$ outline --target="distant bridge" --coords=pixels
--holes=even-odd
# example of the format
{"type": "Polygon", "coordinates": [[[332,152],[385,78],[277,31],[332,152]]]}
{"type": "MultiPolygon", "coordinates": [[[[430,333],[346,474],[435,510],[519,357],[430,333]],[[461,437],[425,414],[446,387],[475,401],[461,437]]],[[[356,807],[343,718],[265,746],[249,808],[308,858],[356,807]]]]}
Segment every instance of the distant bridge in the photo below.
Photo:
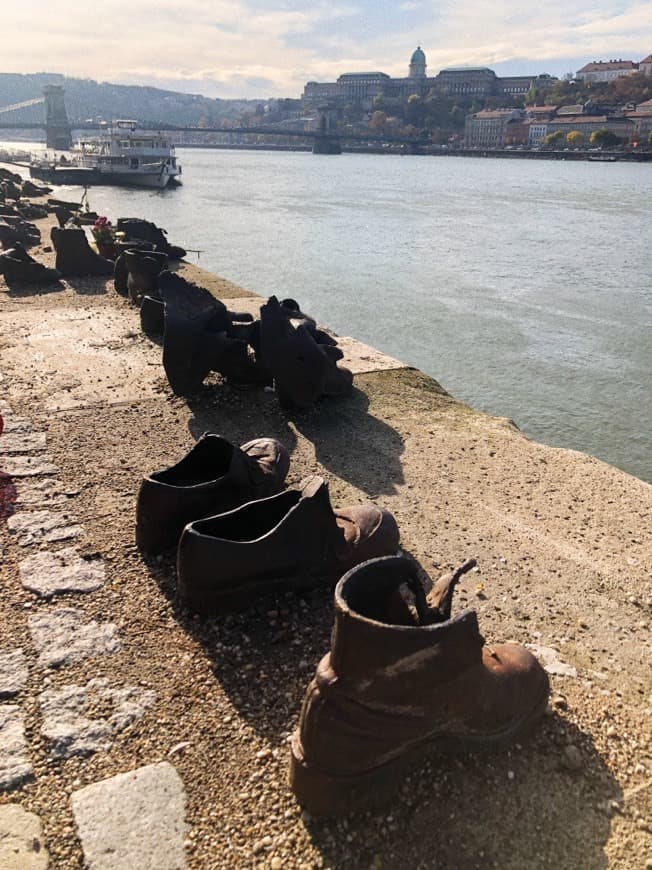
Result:
{"type": "MultiPolygon", "coordinates": [[[[406,146],[414,152],[432,143],[426,136],[409,137],[383,134],[369,134],[348,132],[338,128],[335,111],[332,107],[326,106],[319,110],[318,127],[314,130],[280,128],[267,125],[234,127],[214,126],[185,126],[147,121],[137,121],[142,129],[157,130],[173,133],[192,133],[197,134],[218,133],[228,135],[255,135],[300,138],[313,141],[313,153],[324,154],[341,154],[341,141],[353,141],[369,143],[399,144],[406,146]]],[[[14,111],[45,103],[46,117],[43,122],[0,121],[0,131],[16,129],[27,130],[45,130],[47,146],[59,150],[68,150],[72,145],[72,130],[80,132],[106,129],[108,124],[85,121],[68,121],[63,98],[63,87],[50,85],[44,88],[44,97],[30,100],[0,108],[0,116],[14,111]]]]}

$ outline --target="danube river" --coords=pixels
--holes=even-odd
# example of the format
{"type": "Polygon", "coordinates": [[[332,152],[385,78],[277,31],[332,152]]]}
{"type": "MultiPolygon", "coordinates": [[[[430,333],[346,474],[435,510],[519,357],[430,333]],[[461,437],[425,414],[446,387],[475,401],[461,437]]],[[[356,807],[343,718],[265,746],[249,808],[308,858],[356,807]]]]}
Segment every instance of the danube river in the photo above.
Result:
{"type": "Polygon", "coordinates": [[[650,250],[652,165],[441,157],[357,156],[320,157],[297,153],[179,149],[184,185],[162,193],[91,188],[90,207],[109,216],[144,216],[168,228],[170,241],[202,251],[198,264],[262,295],[293,296],[306,310],[341,334],[353,335],[433,375],[449,392],[479,409],[513,419],[523,431],[539,441],[588,452],[652,482],[652,280],[650,250]]]}

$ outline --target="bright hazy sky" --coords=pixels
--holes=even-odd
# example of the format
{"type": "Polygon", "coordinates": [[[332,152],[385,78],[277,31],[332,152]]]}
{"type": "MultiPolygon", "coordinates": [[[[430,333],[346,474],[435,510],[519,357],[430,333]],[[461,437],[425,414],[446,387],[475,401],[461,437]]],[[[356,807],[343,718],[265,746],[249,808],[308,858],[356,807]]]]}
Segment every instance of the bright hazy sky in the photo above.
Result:
{"type": "Polygon", "coordinates": [[[410,54],[419,43],[425,51],[430,76],[447,66],[486,65],[503,75],[546,72],[561,76],[591,60],[620,58],[638,61],[652,52],[652,0],[545,0],[535,3],[512,0],[319,0],[58,0],[2,1],[0,72],[51,72],[127,84],[144,84],[215,97],[241,97],[300,96],[306,80],[328,81],[347,71],[380,70],[394,76],[406,76],[410,54]]]}

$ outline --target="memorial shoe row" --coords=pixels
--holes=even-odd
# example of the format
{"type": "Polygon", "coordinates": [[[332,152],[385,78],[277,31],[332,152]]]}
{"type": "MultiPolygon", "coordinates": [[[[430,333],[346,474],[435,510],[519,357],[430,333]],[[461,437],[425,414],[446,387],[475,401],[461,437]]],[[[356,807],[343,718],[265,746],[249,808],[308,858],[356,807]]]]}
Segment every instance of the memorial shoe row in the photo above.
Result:
{"type": "Polygon", "coordinates": [[[273,295],[261,307],[256,320],[249,314],[230,311],[206,289],[169,270],[167,254],[142,247],[130,247],[116,260],[114,280],[116,290],[140,307],[141,325],[145,334],[163,336],[163,365],[171,387],[177,395],[185,396],[196,392],[210,372],[216,371],[234,382],[263,385],[274,384],[281,404],[287,407],[308,408],[322,396],[341,396],[351,391],[353,380],[351,371],[337,364],[344,356],[335,338],[317,327],[315,320],[303,312],[294,299],[279,300],[273,295]]]}
{"type": "Polygon", "coordinates": [[[452,615],[453,590],[463,574],[476,564],[471,559],[435,583],[427,595],[412,560],[396,554],[400,535],[392,515],[372,504],[333,510],[324,479],[309,476],[298,488],[281,491],[290,464],[287,450],[275,439],[261,438],[236,447],[220,436],[205,434],[179,463],[144,478],[137,500],[136,539],[141,550],[152,555],[177,546],[178,594],[185,607],[202,614],[222,613],[254,603],[258,597],[278,589],[309,588],[337,582],[331,650],[320,663],[306,693],[297,730],[292,739],[290,781],[298,801],[315,815],[335,815],[386,803],[409,767],[432,752],[456,750],[468,751],[498,748],[518,738],[536,722],[546,706],[549,693],[548,676],[532,655],[520,645],[485,645],[474,610],[452,615]]]}

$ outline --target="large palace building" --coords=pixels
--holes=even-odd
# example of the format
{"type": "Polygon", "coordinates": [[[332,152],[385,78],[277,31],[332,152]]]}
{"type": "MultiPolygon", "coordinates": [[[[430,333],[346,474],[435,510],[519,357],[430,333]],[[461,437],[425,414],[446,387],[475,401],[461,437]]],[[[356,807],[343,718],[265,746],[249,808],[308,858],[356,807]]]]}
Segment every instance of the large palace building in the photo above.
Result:
{"type": "Polygon", "coordinates": [[[424,96],[433,88],[447,94],[484,97],[505,95],[522,96],[532,87],[540,87],[551,82],[554,78],[546,74],[508,77],[499,77],[489,68],[454,68],[441,70],[435,77],[427,75],[426,57],[420,45],[411,56],[407,78],[393,78],[382,72],[345,73],[334,82],[308,82],[305,86],[302,98],[307,108],[313,108],[327,103],[338,105],[355,104],[369,111],[375,96],[406,98],[413,94],[424,96]]]}

